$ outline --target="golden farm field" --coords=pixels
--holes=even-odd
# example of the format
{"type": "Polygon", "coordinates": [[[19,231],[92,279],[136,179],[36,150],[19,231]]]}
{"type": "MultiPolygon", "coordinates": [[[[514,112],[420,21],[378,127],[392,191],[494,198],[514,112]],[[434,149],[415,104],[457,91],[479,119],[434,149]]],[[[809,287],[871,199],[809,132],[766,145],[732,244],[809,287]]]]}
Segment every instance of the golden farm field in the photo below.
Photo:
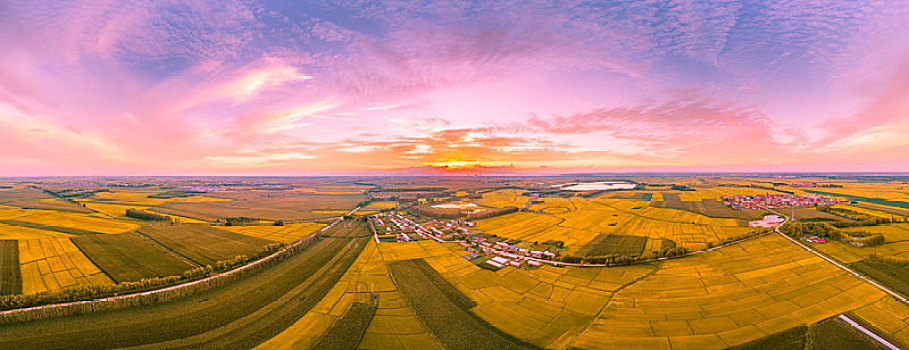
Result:
{"type": "Polygon", "coordinates": [[[543,210],[556,207],[563,208],[570,206],[575,209],[557,214],[547,214],[532,212],[519,212],[477,221],[477,228],[484,232],[502,237],[533,242],[542,242],[550,240],[564,241],[567,254],[571,254],[601,234],[611,234],[641,236],[654,240],[668,239],[674,241],[679,246],[693,250],[703,249],[719,242],[748,235],[754,230],[745,226],[742,220],[727,218],[712,218],[682,210],[650,207],[648,201],[621,199],[546,198],[544,203],[539,204],[543,210]]]}
{"type": "Polygon", "coordinates": [[[520,196],[521,191],[512,189],[507,189],[505,190],[498,190],[481,194],[483,198],[474,200],[473,201],[478,204],[484,206],[500,208],[505,207],[517,207],[519,208],[524,206],[531,197],[520,196]]]}
{"type": "Polygon", "coordinates": [[[862,207],[854,205],[842,204],[838,204],[831,206],[834,208],[845,209],[853,211],[874,217],[879,218],[888,219],[892,219],[896,221],[903,219],[903,216],[888,212],[880,210],[871,209],[866,207],[862,207]]]}
{"type": "Polygon", "coordinates": [[[54,237],[69,237],[74,234],[89,233],[118,233],[128,231],[140,226],[141,222],[133,220],[114,219],[98,213],[87,214],[52,210],[32,209],[24,209],[12,207],[0,207],[0,237],[7,239],[36,239],[54,237]]]}
{"type": "Polygon", "coordinates": [[[854,233],[861,232],[880,233],[884,235],[885,239],[885,243],[875,246],[861,247],[857,247],[845,242],[837,241],[831,241],[826,243],[812,244],[813,247],[827,255],[844,263],[851,263],[856,262],[874,255],[909,258],[909,224],[889,224],[876,226],[846,228],[845,231],[854,233]]]}
{"type": "Polygon", "coordinates": [[[584,348],[720,349],[741,344],[803,324],[811,324],[841,313],[867,306],[884,299],[885,294],[871,285],[840,270],[831,264],[805,251],[776,235],[770,235],[692,257],[665,261],[655,273],[617,292],[592,323],[570,344],[584,348]]]}
{"type": "MultiPolygon", "coordinates": [[[[137,205],[127,204],[115,204],[100,202],[89,202],[82,202],[85,206],[99,211],[108,214],[123,218],[126,218],[126,209],[136,209],[147,210],[155,207],[152,206],[137,205]]],[[[175,221],[183,223],[203,223],[206,221],[170,214],[159,214],[172,217],[175,221]]]]}
{"type": "Polygon", "coordinates": [[[465,253],[456,246],[447,246],[434,241],[419,241],[415,242],[379,244],[380,249],[386,260],[400,260],[422,258],[435,270],[478,305],[472,311],[495,327],[514,336],[542,347],[564,348],[571,339],[583,330],[586,325],[607,302],[614,291],[653,271],[655,265],[650,264],[610,268],[558,268],[546,266],[530,270],[510,267],[494,272],[480,268],[461,257],[465,253]]]}
{"type": "Polygon", "coordinates": [[[27,227],[12,225],[8,225],[0,223],[0,239],[5,240],[18,240],[41,239],[62,238],[72,236],[69,234],[60,232],[44,230],[42,229],[27,227]]]}
{"type": "Polygon", "coordinates": [[[391,201],[373,201],[375,202],[371,202],[365,207],[362,209],[373,210],[377,210],[393,208],[397,207],[397,202],[391,201]]]}
{"type": "Polygon", "coordinates": [[[346,312],[354,301],[366,302],[371,298],[374,292],[378,298],[378,309],[368,326],[360,344],[360,348],[371,349],[393,348],[398,349],[438,349],[442,348],[409,309],[404,301],[402,296],[388,274],[388,270],[375,242],[370,242],[347,271],[335,285],[315,307],[304,315],[291,326],[273,338],[255,348],[259,350],[309,348],[346,312]]]}
{"type": "Polygon", "coordinates": [[[22,277],[22,294],[30,294],[45,291],[51,291],[79,285],[90,285],[113,284],[112,280],[87,258],[68,238],[55,239],[19,240],[19,250],[20,266],[22,277]]]}
{"type": "Polygon", "coordinates": [[[166,202],[192,203],[199,202],[222,201],[231,201],[231,199],[202,196],[194,196],[178,198],[148,198],[149,195],[159,194],[164,191],[119,191],[115,192],[101,192],[94,195],[90,201],[105,201],[123,204],[130,204],[152,206],[160,205],[166,202]]]}
{"type": "Polygon", "coordinates": [[[229,231],[259,238],[280,242],[289,243],[300,239],[326,226],[325,224],[313,223],[296,223],[294,224],[287,224],[284,226],[221,226],[219,228],[229,231]]]}
{"type": "Polygon", "coordinates": [[[72,228],[101,233],[119,233],[131,230],[139,227],[142,223],[138,221],[116,219],[105,216],[101,214],[82,214],[54,211],[34,210],[27,215],[15,217],[15,220],[42,225],[72,228]]]}

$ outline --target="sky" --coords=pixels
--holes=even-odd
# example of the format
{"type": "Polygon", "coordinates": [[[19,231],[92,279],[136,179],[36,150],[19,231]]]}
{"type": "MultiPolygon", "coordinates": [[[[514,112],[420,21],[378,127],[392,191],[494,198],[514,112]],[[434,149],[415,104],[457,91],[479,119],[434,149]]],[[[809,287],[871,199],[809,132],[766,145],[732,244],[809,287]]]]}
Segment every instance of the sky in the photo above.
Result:
{"type": "Polygon", "coordinates": [[[909,1],[795,1],[787,0],[713,1],[330,1],[36,1],[0,0],[0,176],[95,175],[254,175],[554,173],[657,171],[830,171],[909,171],[909,1]]]}

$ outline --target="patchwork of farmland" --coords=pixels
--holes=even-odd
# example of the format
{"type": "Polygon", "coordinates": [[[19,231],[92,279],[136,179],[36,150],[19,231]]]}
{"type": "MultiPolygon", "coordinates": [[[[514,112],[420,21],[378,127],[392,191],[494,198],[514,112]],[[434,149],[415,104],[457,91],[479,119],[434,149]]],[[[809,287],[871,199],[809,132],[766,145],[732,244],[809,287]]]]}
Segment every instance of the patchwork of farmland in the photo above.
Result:
{"type": "Polygon", "coordinates": [[[693,250],[704,249],[710,244],[748,235],[755,230],[745,226],[746,222],[738,219],[709,217],[682,210],[650,207],[649,202],[643,201],[602,198],[591,199],[573,198],[569,199],[557,198],[545,198],[543,204],[538,204],[544,213],[528,212],[520,212],[477,221],[477,228],[484,232],[502,237],[533,242],[542,242],[550,240],[559,240],[564,242],[565,254],[577,254],[580,249],[602,235],[615,235],[643,237],[646,241],[645,245],[656,249],[644,249],[645,254],[660,250],[659,245],[665,241],[673,241],[676,245],[693,250]],[[545,214],[545,209],[562,208],[559,214],[545,214]]]}
{"type": "Polygon", "coordinates": [[[440,345],[408,307],[403,296],[389,275],[389,271],[376,243],[370,242],[356,260],[335,285],[311,310],[289,327],[275,337],[260,345],[256,350],[277,349],[309,348],[356,302],[368,302],[375,294],[378,300],[376,311],[363,335],[358,347],[369,349],[395,348],[416,349],[442,349],[440,345]]]}
{"type": "MultiPolygon", "coordinates": [[[[156,210],[164,213],[209,220],[216,218],[239,217],[250,217],[271,220],[285,220],[306,219],[332,216],[311,212],[315,209],[336,209],[348,211],[363,199],[363,195],[320,195],[298,194],[290,196],[285,192],[276,192],[272,198],[265,195],[249,198],[241,197],[228,201],[206,202],[169,202],[158,206],[156,210]]],[[[216,194],[220,196],[229,194],[216,194]]]]}
{"type": "Polygon", "coordinates": [[[741,344],[803,324],[811,324],[841,313],[867,306],[887,298],[883,292],[788,242],[779,236],[771,235],[689,258],[665,261],[655,273],[617,292],[612,299],[597,315],[595,319],[571,344],[584,348],[601,348],[639,346],[651,348],[694,349],[723,348],[741,344]]]}
{"type": "Polygon", "coordinates": [[[23,240],[18,241],[19,258],[22,280],[22,286],[21,290],[23,294],[31,294],[46,291],[53,291],[76,286],[112,284],[114,282],[103,272],[68,238],[53,239],[23,240]]]}
{"type": "Polygon", "coordinates": [[[130,220],[122,220],[114,219],[98,214],[87,214],[49,210],[27,209],[0,206],[0,238],[7,239],[35,239],[69,237],[73,235],[108,233],[118,233],[135,229],[140,223],[130,220]]]}
{"type": "Polygon", "coordinates": [[[0,348],[108,348],[146,345],[157,348],[252,348],[284,330],[321,300],[351,264],[367,242],[368,228],[361,223],[347,222],[332,227],[332,238],[322,239],[302,252],[275,266],[229,285],[167,303],[135,308],[123,309],[94,314],[53,318],[36,322],[28,322],[0,327],[0,348]]]}
{"type": "MultiPolygon", "coordinates": [[[[152,206],[148,206],[128,204],[116,204],[107,202],[87,201],[81,202],[87,207],[104,213],[122,218],[126,218],[126,210],[131,209],[150,210],[156,208],[152,206]]],[[[171,214],[169,216],[173,218],[176,222],[185,223],[202,223],[206,221],[197,219],[171,214]]]]}
{"type": "Polygon", "coordinates": [[[558,268],[546,266],[533,270],[508,268],[494,272],[480,268],[461,257],[463,253],[454,245],[441,244],[433,241],[420,241],[397,244],[379,244],[386,261],[422,259],[459,291],[477,305],[469,310],[485,322],[510,335],[541,347],[566,347],[568,341],[582,331],[584,327],[609,300],[610,296],[625,285],[652,272],[655,266],[650,264],[610,268],[558,268]]]}
{"type": "MultiPolygon", "coordinates": [[[[0,326],[0,348],[119,347],[289,349],[293,348],[436,349],[450,348],[659,349],[714,349],[784,343],[793,339],[818,346],[848,341],[856,349],[869,344],[862,337],[848,336],[829,319],[844,312],[876,332],[901,345],[909,344],[909,306],[777,235],[766,235],[688,256],[620,267],[505,267],[493,269],[456,242],[427,240],[376,243],[360,216],[338,222],[302,253],[229,284],[167,303],[0,326]]],[[[384,196],[399,188],[423,189],[428,197],[372,202],[357,213],[361,215],[451,198],[471,196],[470,201],[487,207],[524,207],[533,197],[523,195],[524,190],[506,189],[484,192],[481,184],[457,187],[471,181],[399,180],[390,184],[353,185],[321,179],[281,186],[268,181],[229,184],[229,190],[200,193],[179,189],[216,187],[149,187],[99,192],[74,199],[77,204],[19,184],[0,195],[0,295],[25,294],[183,274],[186,270],[241,256],[255,256],[274,242],[291,243],[324,228],[326,224],[298,221],[339,216],[375,194],[364,190],[385,188],[384,196]],[[128,207],[169,214],[184,224],[169,225],[123,217],[128,207]],[[239,217],[261,219],[248,226],[216,226],[200,222],[239,217]],[[25,203],[47,203],[45,209],[26,209],[25,203]],[[275,219],[289,222],[282,226],[269,225],[275,219]]],[[[542,197],[521,211],[476,221],[476,231],[527,242],[563,241],[563,254],[577,257],[656,256],[677,246],[696,251],[757,232],[746,224],[751,215],[725,207],[715,199],[723,195],[764,194],[775,186],[803,194],[802,189],[748,179],[682,178],[640,190],[598,194],[594,197],[542,197]],[[685,184],[691,192],[670,184],[685,184]]],[[[796,217],[840,220],[842,232],[883,234],[883,244],[860,247],[837,240],[811,247],[901,293],[908,293],[909,223],[840,218],[813,208],[800,208],[796,217]]],[[[893,184],[845,183],[831,191],[892,202],[909,201],[909,193],[893,184]]],[[[851,203],[836,205],[877,219],[903,218],[890,207],[851,203]]],[[[521,180],[496,180],[497,186],[521,187],[521,180]]],[[[528,181],[528,189],[553,180],[528,181]]]]}

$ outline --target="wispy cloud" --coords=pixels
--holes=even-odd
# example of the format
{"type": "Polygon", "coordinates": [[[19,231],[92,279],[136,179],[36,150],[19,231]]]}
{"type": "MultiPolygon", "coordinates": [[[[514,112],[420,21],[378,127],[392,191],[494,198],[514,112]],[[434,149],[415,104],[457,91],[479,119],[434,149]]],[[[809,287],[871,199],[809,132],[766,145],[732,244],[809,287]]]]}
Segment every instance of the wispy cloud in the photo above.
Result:
{"type": "Polygon", "coordinates": [[[285,173],[337,170],[445,169],[444,163],[480,169],[625,169],[634,167],[853,166],[875,167],[901,162],[909,112],[908,98],[909,6],[903,2],[791,1],[638,2],[456,1],[303,2],[285,5],[236,1],[217,3],[170,1],[11,1],[0,3],[0,144],[0,174],[58,173],[225,172],[254,169],[285,173]]]}

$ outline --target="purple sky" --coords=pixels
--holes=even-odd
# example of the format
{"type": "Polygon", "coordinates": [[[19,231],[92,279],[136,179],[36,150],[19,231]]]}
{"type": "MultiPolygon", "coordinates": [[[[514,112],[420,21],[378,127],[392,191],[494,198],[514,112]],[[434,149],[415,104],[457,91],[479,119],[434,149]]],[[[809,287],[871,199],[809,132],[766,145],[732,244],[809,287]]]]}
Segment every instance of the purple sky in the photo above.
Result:
{"type": "Polygon", "coordinates": [[[5,1],[0,5],[0,175],[249,174],[299,175],[384,172],[483,171],[566,172],[593,171],[909,171],[909,1],[786,1],[468,2],[423,2],[287,1],[202,3],[178,1],[5,1]]]}

